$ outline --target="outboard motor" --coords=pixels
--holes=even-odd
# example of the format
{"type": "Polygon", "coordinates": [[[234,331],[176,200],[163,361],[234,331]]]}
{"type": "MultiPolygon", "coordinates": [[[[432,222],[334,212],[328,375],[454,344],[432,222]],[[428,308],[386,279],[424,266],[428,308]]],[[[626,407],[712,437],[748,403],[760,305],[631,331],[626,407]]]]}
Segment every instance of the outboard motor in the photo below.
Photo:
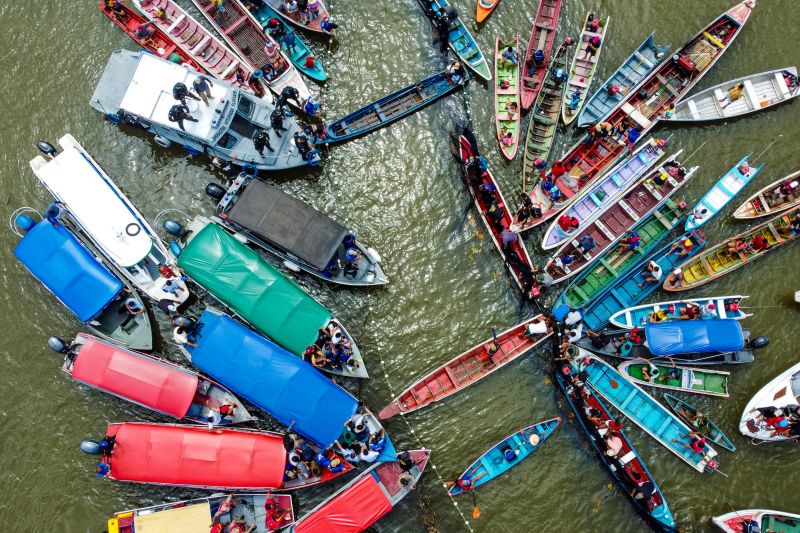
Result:
{"type": "Polygon", "coordinates": [[[53,158],[58,154],[57,150],[54,146],[49,143],[45,141],[38,141],[36,145],[38,150],[48,157],[53,158]]]}
{"type": "Polygon", "coordinates": [[[67,354],[69,350],[69,344],[58,336],[53,336],[48,339],[47,344],[54,352],[62,354],[67,354]]]}
{"type": "MultiPolygon", "coordinates": [[[[213,199],[218,201],[222,199],[226,193],[226,189],[216,183],[209,183],[204,190],[206,194],[213,199]]],[[[166,228],[166,223],[171,221],[166,221],[165,224],[165,230],[166,228]]]]}
{"type": "Polygon", "coordinates": [[[22,232],[26,233],[32,229],[36,224],[34,220],[28,216],[23,214],[19,214],[15,219],[15,224],[22,232]]]}
{"type": "Polygon", "coordinates": [[[101,451],[100,443],[96,441],[87,439],[81,442],[80,446],[80,450],[84,452],[91,455],[99,455],[101,451]]]}
{"type": "Polygon", "coordinates": [[[760,349],[767,346],[769,344],[769,340],[767,336],[759,336],[754,339],[750,341],[749,346],[752,349],[760,349]]]}
{"type": "Polygon", "coordinates": [[[173,236],[180,238],[185,234],[185,230],[181,224],[176,221],[168,219],[163,223],[163,227],[166,232],[173,236]]]}

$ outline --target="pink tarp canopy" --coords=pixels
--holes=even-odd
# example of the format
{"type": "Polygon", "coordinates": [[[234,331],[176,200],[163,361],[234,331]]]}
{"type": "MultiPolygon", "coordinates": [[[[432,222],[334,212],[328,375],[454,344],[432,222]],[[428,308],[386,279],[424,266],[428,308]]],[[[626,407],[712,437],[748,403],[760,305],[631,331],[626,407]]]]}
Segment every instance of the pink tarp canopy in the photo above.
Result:
{"type": "Polygon", "coordinates": [[[377,481],[374,472],[365,476],[319,509],[311,514],[305,517],[295,526],[295,533],[355,533],[363,531],[391,510],[393,506],[382,488],[377,481]]]}

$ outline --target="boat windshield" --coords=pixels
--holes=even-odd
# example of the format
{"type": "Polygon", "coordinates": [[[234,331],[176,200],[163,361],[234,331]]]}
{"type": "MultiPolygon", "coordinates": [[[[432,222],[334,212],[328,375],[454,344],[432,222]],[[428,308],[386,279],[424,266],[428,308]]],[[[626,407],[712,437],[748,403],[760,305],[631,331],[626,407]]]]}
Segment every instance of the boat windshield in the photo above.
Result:
{"type": "Polygon", "coordinates": [[[790,381],[790,385],[791,391],[793,395],[797,401],[797,403],[800,403],[800,372],[793,375],[790,381]]]}

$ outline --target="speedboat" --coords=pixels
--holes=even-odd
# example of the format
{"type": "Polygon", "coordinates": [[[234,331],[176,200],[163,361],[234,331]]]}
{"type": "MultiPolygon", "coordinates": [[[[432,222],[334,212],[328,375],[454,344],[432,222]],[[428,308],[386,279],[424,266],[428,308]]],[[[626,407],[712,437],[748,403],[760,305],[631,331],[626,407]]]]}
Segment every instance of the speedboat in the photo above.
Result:
{"type": "Polygon", "coordinates": [[[776,417],[778,410],[782,410],[781,417],[786,417],[790,408],[796,412],[797,406],[800,402],[800,363],[797,363],[772,380],[756,393],[744,408],[739,427],[740,432],[756,441],[768,441],[775,442],[799,440],[800,436],[795,430],[797,426],[793,425],[793,421],[789,421],[790,430],[787,437],[779,428],[771,427],[767,422],[768,416],[776,417]]]}

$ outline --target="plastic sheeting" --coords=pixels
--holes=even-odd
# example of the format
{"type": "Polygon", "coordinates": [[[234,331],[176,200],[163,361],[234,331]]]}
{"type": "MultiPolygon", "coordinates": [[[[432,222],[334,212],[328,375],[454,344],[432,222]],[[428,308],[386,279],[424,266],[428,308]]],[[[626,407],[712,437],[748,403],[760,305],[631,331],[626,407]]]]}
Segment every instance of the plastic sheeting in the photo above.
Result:
{"type": "Polygon", "coordinates": [[[738,321],[731,319],[679,320],[663,323],[647,323],[646,328],[646,338],[651,353],[658,356],[691,353],[733,352],[741,350],[744,346],[744,334],[738,321]]]}

